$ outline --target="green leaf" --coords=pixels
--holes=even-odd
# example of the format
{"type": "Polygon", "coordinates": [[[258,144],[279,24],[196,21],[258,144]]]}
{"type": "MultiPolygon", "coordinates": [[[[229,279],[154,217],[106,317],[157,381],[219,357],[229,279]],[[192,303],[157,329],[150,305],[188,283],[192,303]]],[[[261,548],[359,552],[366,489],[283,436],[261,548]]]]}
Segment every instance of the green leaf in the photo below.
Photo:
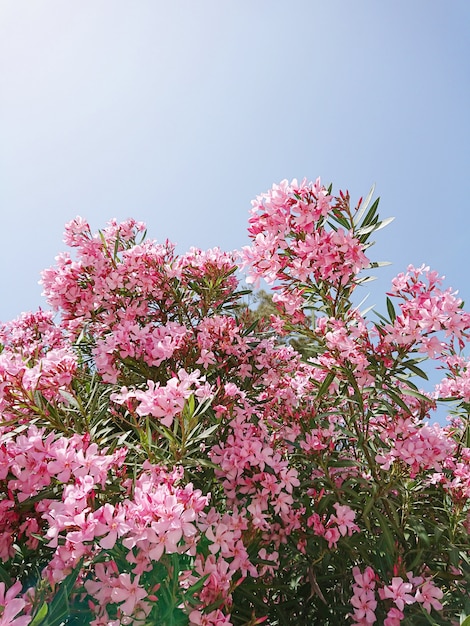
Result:
{"type": "Polygon", "coordinates": [[[190,415],[194,415],[195,405],[195,399],[194,394],[192,394],[187,398],[186,403],[186,408],[190,415]]]}
{"type": "Polygon", "coordinates": [[[193,438],[190,435],[189,439],[194,442],[197,442],[207,438],[214,432],[219,428],[220,424],[214,424],[206,429],[201,433],[200,434],[193,438]]]}
{"type": "Polygon", "coordinates": [[[426,380],[428,380],[428,376],[427,375],[422,369],[418,367],[414,364],[410,362],[404,362],[402,365],[406,367],[416,375],[426,380]]]}
{"type": "MultiPolygon", "coordinates": [[[[388,324],[389,322],[389,320],[383,315],[376,311],[374,311],[374,313],[379,319],[388,324]]],[[[376,324],[376,326],[379,330],[381,327],[381,326],[376,324]]]]}
{"type": "Polygon", "coordinates": [[[329,387],[335,378],[335,373],[333,372],[329,372],[321,384],[318,391],[317,396],[317,400],[321,399],[322,396],[327,392],[329,387]]]}
{"type": "Polygon", "coordinates": [[[377,198],[372,205],[362,223],[362,226],[365,226],[371,223],[376,217],[376,215],[380,199],[381,198],[377,198]]]}
{"type": "Polygon", "coordinates": [[[257,327],[259,325],[259,321],[257,318],[249,327],[245,328],[241,334],[242,337],[247,336],[251,334],[257,327]]]}
{"type": "Polygon", "coordinates": [[[4,569],[0,564],[0,582],[4,582],[6,587],[8,588],[13,584],[12,581],[11,577],[7,571],[8,570],[4,569]]]}
{"type": "Polygon", "coordinates": [[[205,582],[209,576],[209,574],[206,574],[206,575],[202,577],[195,583],[185,591],[185,596],[191,596],[200,591],[202,588],[205,582]]]}
{"type": "Polygon", "coordinates": [[[49,612],[45,626],[61,626],[71,613],[70,600],[73,588],[80,572],[82,565],[81,561],[78,566],[63,580],[49,607],[49,612]]]}
{"type": "Polygon", "coordinates": [[[390,319],[392,323],[393,324],[396,318],[396,314],[393,303],[389,297],[386,298],[386,303],[387,309],[390,319]]]}
{"type": "MultiPolygon", "coordinates": [[[[410,407],[406,404],[399,394],[389,388],[387,388],[386,393],[390,398],[396,404],[406,412],[409,414],[411,413],[410,407]]],[[[399,390],[403,391],[404,394],[404,390],[399,390]]],[[[412,395],[414,394],[410,394],[408,395],[412,395]]],[[[428,400],[427,397],[426,400],[428,400]]]]}
{"type": "Polygon", "coordinates": [[[48,606],[46,602],[44,602],[39,609],[33,619],[30,623],[29,626],[39,626],[45,619],[48,613],[48,606]]]}
{"type": "Polygon", "coordinates": [[[80,407],[79,402],[78,404],[77,400],[74,395],[64,390],[59,389],[58,391],[61,396],[66,400],[69,405],[75,407],[73,408],[79,409],[80,407]]]}
{"type": "Polygon", "coordinates": [[[389,526],[389,522],[387,518],[379,511],[374,506],[374,512],[380,525],[382,533],[381,537],[387,549],[387,553],[391,560],[391,562],[394,562],[395,546],[395,540],[389,526]]]}
{"type": "Polygon", "coordinates": [[[373,493],[367,500],[364,509],[362,513],[362,517],[364,520],[368,529],[370,529],[370,525],[369,514],[375,504],[376,500],[376,488],[375,490],[374,488],[373,493]]]}
{"type": "Polygon", "coordinates": [[[392,216],[392,217],[385,218],[385,219],[378,222],[376,228],[373,230],[375,231],[383,229],[395,220],[395,217],[392,216]]]}
{"type": "Polygon", "coordinates": [[[470,626],[470,616],[466,617],[465,618],[461,623],[460,626],[470,626]]]}
{"type": "Polygon", "coordinates": [[[220,467],[214,463],[202,457],[194,458],[186,456],[184,459],[184,466],[189,468],[190,467],[206,467],[212,469],[220,469],[220,467]]]}
{"type": "Polygon", "coordinates": [[[212,403],[213,399],[212,398],[208,398],[204,401],[199,403],[194,412],[192,416],[196,417],[204,414],[212,403]]]}
{"type": "Polygon", "coordinates": [[[365,276],[367,277],[363,277],[356,280],[356,284],[361,285],[366,283],[371,282],[377,279],[377,277],[373,276],[365,276]]]}
{"type": "Polygon", "coordinates": [[[374,193],[375,189],[375,183],[371,188],[366,198],[361,205],[355,216],[354,221],[357,226],[360,222],[369,205],[374,193]]]}
{"type": "MultiPolygon", "coordinates": [[[[348,231],[350,227],[350,225],[347,219],[339,212],[333,212],[331,215],[333,220],[348,231]]],[[[337,228],[329,221],[328,220],[328,225],[331,226],[336,232],[337,228]]]]}
{"type": "Polygon", "coordinates": [[[362,227],[357,230],[356,235],[358,237],[363,241],[366,241],[362,239],[362,238],[385,227],[391,223],[395,219],[394,217],[390,217],[380,221],[362,227]]]}
{"type": "Polygon", "coordinates": [[[429,402],[429,398],[425,395],[413,389],[409,388],[404,388],[401,390],[403,394],[417,398],[425,402],[429,402]]]}

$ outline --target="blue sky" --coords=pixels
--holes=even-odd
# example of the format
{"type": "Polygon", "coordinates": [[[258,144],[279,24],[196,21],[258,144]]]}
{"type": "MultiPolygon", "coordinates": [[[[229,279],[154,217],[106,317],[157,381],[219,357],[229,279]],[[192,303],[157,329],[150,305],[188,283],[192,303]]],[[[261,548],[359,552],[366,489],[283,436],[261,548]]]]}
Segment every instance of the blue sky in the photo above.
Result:
{"type": "Polygon", "coordinates": [[[396,216],[395,222],[378,234],[373,259],[392,261],[392,267],[380,270],[369,303],[381,304],[391,276],[413,264],[427,263],[447,276],[448,282],[470,303],[469,245],[470,81],[470,3],[466,0],[321,1],[311,0],[192,0],[83,0],[77,2],[58,0],[2,0],[0,7],[0,199],[2,226],[0,253],[0,321],[44,304],[38,282],[40,270],[53,264],[55,255],[62,250],[63,223],[81,214],[96,230],[110,219],[132,217],[147,222],[150,238],[175,240],[181,253],[192,245],[232,250],[247,244],[246,225],[251,199],[283,178],[317,178],[349,191],[355,200],[375,183],[383,217],[396,216]]]}

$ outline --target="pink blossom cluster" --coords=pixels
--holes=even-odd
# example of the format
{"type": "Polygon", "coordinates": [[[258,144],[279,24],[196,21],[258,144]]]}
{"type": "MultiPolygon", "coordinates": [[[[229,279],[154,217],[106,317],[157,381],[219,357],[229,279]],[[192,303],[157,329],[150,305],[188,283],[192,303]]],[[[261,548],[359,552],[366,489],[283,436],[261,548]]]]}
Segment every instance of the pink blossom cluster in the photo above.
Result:
{"type": "MultiPolygon", "coordinates": [[[[3,512],[0,523],[0,556],[5,562],[15,554],[14,546],[16,541],[24,537],[30,549],[35,549],[38,545],[37,533],[45,528],[45,507],[66,505],[53,500],[39,499],[36,497],[43,492],[63,491],[63,497],[76,498],[86,503],[86,496],[98,486],[104,489],[106,485],[109,471],[121,462],[125,451],[121,450],[109,455],[95,443],[90,443],[88,436],[57,437],[54,432],[46,433],[44,428],[39,429],[32,424],[24,433],[17,434],[7,429],[2,429],[2,445],[0,449],[0,480],[4,483],[7,495],[0,502],[0,506],[3,512]],[[33,506],[17,506],[36,501],[33,506]]],[[[54,525],[49,525],[45,535],[51,537],[57,535],[54,525]]],[[[61,576],[59,568],[55,574],[61,576]]]]}
{"type": "Polygon", "coordinates": [[[14,418],[24,413],[28,415],[34,404],[32,397],[37,391],[50,401],[59,397],[61,391],[68,389],[77,369],[77,360],[76,355],[64,336],[63,331],[55,325],[51,313],[39,310],[35,313],[24,314],[14,321],[0,325],[0,343],[3,347],[0,356],[0,409],[5,417],[8,413],[14,418]]]}
{"type": "Polygon", "coordinates": [[[371,567],[367,567],[362,574],[357,565],[353,569],[354,582],[352,586],[353,594],[351,601],[354,611],[352,615],[353,623],[362,626],[367,626],[377,621],[375,613],[377,606],[377,596],[388,604],[389,608],[383,626],[399,626],[405,617],[404,610],[406,605],[419,603],[427,613],[431,613],[431,608],[440,611],[443,607],[440,601],[444,594],[434,583],[432,579],[421,576],[413,576],[412,572],[406,573],[406,582],[401,576],[394,576],[389,585],[377,586],[380,579],[371,567]]]}
{"type": "MultiPolygon", "coordinates": [[[[446,461],[446,467],[432,476],[432,482],[441,485],[445,491],[450,495],[456,506],[461,507],[466,511],[466,504],[470,496],[470,447],[461,446],[459,459],[449,456],[446,461]]],[[[470,529],[469,522],[470,518],[470,514],[467,514],[467,519],[463,524],[470,529]]]]}
{"type": "Polygon", "coordinates": [[[140,416],[152,416],[167,428],[171,427],[175,417],[182,412],[186,401],[193,393],[201,402],[211,397],[211,388],[200,375],[199,369],[189,374],[182,369],[176,375],[169,379],[165,386],[148,380],[146,390],[138,389],[129,390],[124,386],[119,393],[111,394],[111,400],[118,404],[125,405],[132,413],[133,409],[140,416]]]}
{"type": "Polygon", "coordinates": [[[186,256],[176,257],[172,243],[138,242],[138,238],[145,229],[144,225],[131,220],[118,224],[112,220],[100,234],[92,235],[88,224],[79,217],[66,226],[66,241],[76,249],[76,261],[68,255],[59,256],[57,266],[43,272],[42,281],[44,292],[50,305],[61,312],[63,327],[77,334],[85,325],[94,336],[93,356],[98,370],[105,380],[113,383],[117,382],[120,370],[127,361],[142,361],[151,367],[157,367],[176,354],[183,354],[191,350],[195,337],[186,323],[190,319],[201,320],[232,296],[239,282],[233,275],[235,269],[234,256],[216,248],[207,252],[193,248],[186,256]],[[187,315],[183,317],[183,306],[188,308],[187,315]]]}
{"type": "MultiPolygon", "coordinates": [[[[347,363],[349,367],[353,367],[358,386],[364,387],[371,384],[372,380],[369,370],[371,354],[377,352],[373,340],[374,332],[357,312],[354,311],[348,314],[348,318],[343,320],[325,316],[318,319],[315,330],[317,336],[324,344],[324,351],[310,362],[320,365],[325,372],[347,363]]],[[[389,350],[380,357],[387,358],[389,350]]]]}
{"type": "Polygon", "coordinates": [[[339,540],[341,536],[350,536],[355,532],[360,532],[360,528],[355,522],[356,513],[347,505],[340,505],[337,501],[333,506],[335,510],[335,514],[330,515],[328,520],[322,519],[318,513],[313,513],[307,520],[307,525],[313,528],[316,535],[323,537],[328,544],[328,549],[336,548],[339,540]]]}
{"type": "Polygon", "coordinates": [[[409,346],[416,343],[420,352],[426,353],[431,359],[442,354],[448,354],[447,350],[451,349],[456,345],[462,348],[470,330],[470,314],[462,310],[462,302],[451,289],[443,290],[439,286],[443,280],[437,272],[431,270],[424,265],[418,268],[410,265],[407,272],[400,274],[392,281],[393,289],[390,295],[401,298],[400,311],[393,323],[385,327],[386,336],[383,341],[401,346],[409,346]]]}
{"type": "Polygon", "coordinates": [[[210,453],[210,458],[220,468],[215,471],[220,478],[229,503],[238,506],[243,506],[250,518],[251,524],[272,541],[277,538],[281,542],[283,533],[289,533],[299,527],[299,511],[293,511],[293,490],[299,483],[297,471],[293,468],[289,468],[289,463],[280,451],[276,451],[272,439],[262,421],[256,426],[252,420],[247,420],[246,411],[251,412],[249,407],[245,405],[245,411],[235,406],[235,415],[230,424],[230,432],[224,442],[214,445],[210,453]]]}
{"type": "Polygon", "coordinates": [[[277,301],[285,306],[285,312],[295,317],[303,291],[302,284],[324,283],[336,289],[349,284],[360,271],[370,265],[364,252],[365,248],[350,228],[329,228],[327,219],[337,208],[332,197],[318,179],[314,183],[294,180],[290,183],[285,179],[266,193],[259,196],[252,203],[248,232],[253,244],[242,249],[242,266],[248,268],[248,281],[257,286],[261,278],[270,284],[280,281],[286,286],[277,297],[277,301]]]}
{"type": "Polygon", "coordinates": [[[50,350],[63,348],[68,346],[62,330],[54,323],[53,314],[49,311],[38,310],[36,313],[23,313],[15,320],[0,325],[0,342],[4,349],[21,353],[26,358],[38,358],[38,356],[43,356],[50,350]]]}
{"type": "Polygon", "coordinates": [[[378,454],[376,459],[382,470],[389,470],[394,461],[399,461],[408,465],[413,476],[422,470],[434,469],[439,472],[453,453],[456,447],[456,443],[448,437],[445,430],[436,423],[432,426],[420,424],[417,420],[399,418],[395,424],[390,424],[386,431],[382,434],[382,438],[389,446],[387,450],[378,454]]]}
{"type": "Polygon", "coordinates": [[[87,515],[86,523],[76,523],[81,534],[84,527],[90,530],[87,537],[76,537],[76,530],[73,539],[69,539],[71,532],[66,533],[66,540],[90,541],[97,537],[101,548],[105,550],[113,549],[118,539],[122,537],[122,545],[127,551],[126,558],[131,572],[120,572],[115,562],[111,561],[104,565],[98,563],[96,574],[85,582],[86,591],[95,601],[96,625],[109,617],[106,607],[110,603],[120,603],[118,613],[128,617],[132,616],[136,623],[150,612],[151,606],[144,598],[153,599],[139,583],[141,575],[152,569],[154,562],[159,561],[164,554],[187,553],[195,554],[199,535],[198,520],[207,504],[208,498],[190,484],[178,487],[181,473],[166,474],[161,468],[145,463],[143,472],[132,486],[131,496],[115,507],[108,503],[87,515]]]}
{"type": "Polygon", "coordinates": [[[470,363],[461,356],[453,355],[445,360],[448,370],[447,375],[436,388],[436,397],[463,399],[468,404],[470,401],[470,363]]]}

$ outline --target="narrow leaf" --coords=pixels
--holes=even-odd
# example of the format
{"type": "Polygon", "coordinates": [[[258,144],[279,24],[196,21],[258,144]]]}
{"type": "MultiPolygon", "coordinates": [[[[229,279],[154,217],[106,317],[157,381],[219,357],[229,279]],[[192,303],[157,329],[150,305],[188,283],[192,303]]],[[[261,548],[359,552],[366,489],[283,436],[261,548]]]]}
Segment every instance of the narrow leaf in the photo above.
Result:
{"type": "Polygon", "coordinates": [[[375,183],[371,188],[366,198],[361,205],[355,216],[354,221],[357,226],[359,224],[369,205],[373,195],[375,191],[375,183]]]}
{"type": "Polygon", "coordinates": [[[318,401],[327,391],[329,387],[333,381],[335,377],[335,373],[333,372],[329,372],[321,384],[318,391],[317,396],[318,401]]]}
{"type": "Polygon", "coordinates": [[[191,596],[201,590],[205,582],[209,576],[209,574],[206,574],[206,575],[202,577],[194,584],[185,591],[185,596],[191,596]]]}
{"type": "Polygon", "coordinates": [[[425,395],[413,389],[409,388],[403,388],[401,391],[406,395],[414,397],[421,400],[425,402],[429,402],[429,398],[425,395]]]}
{"type": "Polygon", "coordinates": [[[372,205],[362,223],[362,226],[365,226],[371,223],[375,216],[377,211],[380,199],[381,198],[377,198],[372,205]]]}
{"type": "Polygon", "coordinates": [[[408,363],[407,368],[410,370],[416,375],[428,381],[428,377],[426,373],[420,368],[415,365],[409,364],[408,363]]]}
{"type": "Polygon", "coordinates": [[[48,613],[48,606],[46,602],[44,602],[41,606],[31,622],[30,621],[29,626],[39,626],[45,619],[48,613]]]}
{"type": "Polygon", "coordinates": [[[396,313],[392,302],[390,298],[388,296],[386,299],[386,303],[387,309],[390,319],[392,323],[393,324],[396,318],[396,313]]]}
{"type": "Polygon", "coordinates": [[[410,409],[399,395],[399,394],[395,392],[390,389],[387,389],[386,392],[392,401],[409,414],[412,413],[410,409]]]}
{"type": "Polygon", "coordinates": [[[61,626],[71,614],[69,601],[76,581],[81,569],[81,561],[80,563],[73,572],[62,581],[58,591],[50,604],[49,614],[47,620],[47,626],[61,626]]]}
{"type": "Polygon", "coordinates": [[[393,535],[390,529],[387,518],[379,511],[374,507],[374,512],[380,525],[382,533],[382,538],[387,548],[388,555],[393,561],[395,550],[395,540],[393,535]]]}

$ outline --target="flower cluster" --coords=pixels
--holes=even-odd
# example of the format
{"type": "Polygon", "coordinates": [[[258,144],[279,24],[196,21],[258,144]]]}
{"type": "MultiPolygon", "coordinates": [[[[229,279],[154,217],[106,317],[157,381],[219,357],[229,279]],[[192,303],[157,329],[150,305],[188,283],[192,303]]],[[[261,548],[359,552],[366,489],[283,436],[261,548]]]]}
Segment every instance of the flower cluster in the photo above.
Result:
{"type": "Polygon", "coordinates": [[[278,279],[284,280],[288,277],[293,280],[304,282],[311,277],[316,281],[344,284],[361,269],[369,265],[360,242],[350,230],[346,231],[341,228],[329,230],[325,227],[325,218],[333,211],[332,198],[318,179],[312,184],[305,179],[299,183],[294,179],[290,184],[286,179],[253,201],[248,232],[253,241],[253,246],[244,248],[244,260],[251,268],[250,281],[255,282],[261,278],[271,283],[278,279]]]}
{"type": "Polygon", "coordinates": [[[444,596],[442,590],[436,587],[431,578],[414,577],[412,572],[408,572],[405,581],[399,576],[394,576],[390,584],[375,588],[380,580],[370,566],[362,574],[357,566],[353,570],[354,582],[352,586],[353,592],[351,603],[355,609],[352,615],[353,623],[362,626],[367,626],[376,622],[377,592],[379,598],[390,605],[387,615],[384,621],[384,626],[400,626],[405,616],[403,611],[406,605],[411,605],[415,603],[421,604],[425,611],[430,614],[432,609],[439,611],[444,607],[439,600],[444,596]]]}
{"type": "Polygon", "coordinates": [[[313,527],[315,534],[325,538],[328,543],[328,548],[336,547],[341,536],[349,535],[350,536],[355,532],[361,531],[359,527],[354,521],[357,514],[349,506],[340,504],[336,502],[333,506],[336,512],[330,516],[326,523],[320,517],[317,513],[312,514],[307,521],[308,527],[313,527]]]}

